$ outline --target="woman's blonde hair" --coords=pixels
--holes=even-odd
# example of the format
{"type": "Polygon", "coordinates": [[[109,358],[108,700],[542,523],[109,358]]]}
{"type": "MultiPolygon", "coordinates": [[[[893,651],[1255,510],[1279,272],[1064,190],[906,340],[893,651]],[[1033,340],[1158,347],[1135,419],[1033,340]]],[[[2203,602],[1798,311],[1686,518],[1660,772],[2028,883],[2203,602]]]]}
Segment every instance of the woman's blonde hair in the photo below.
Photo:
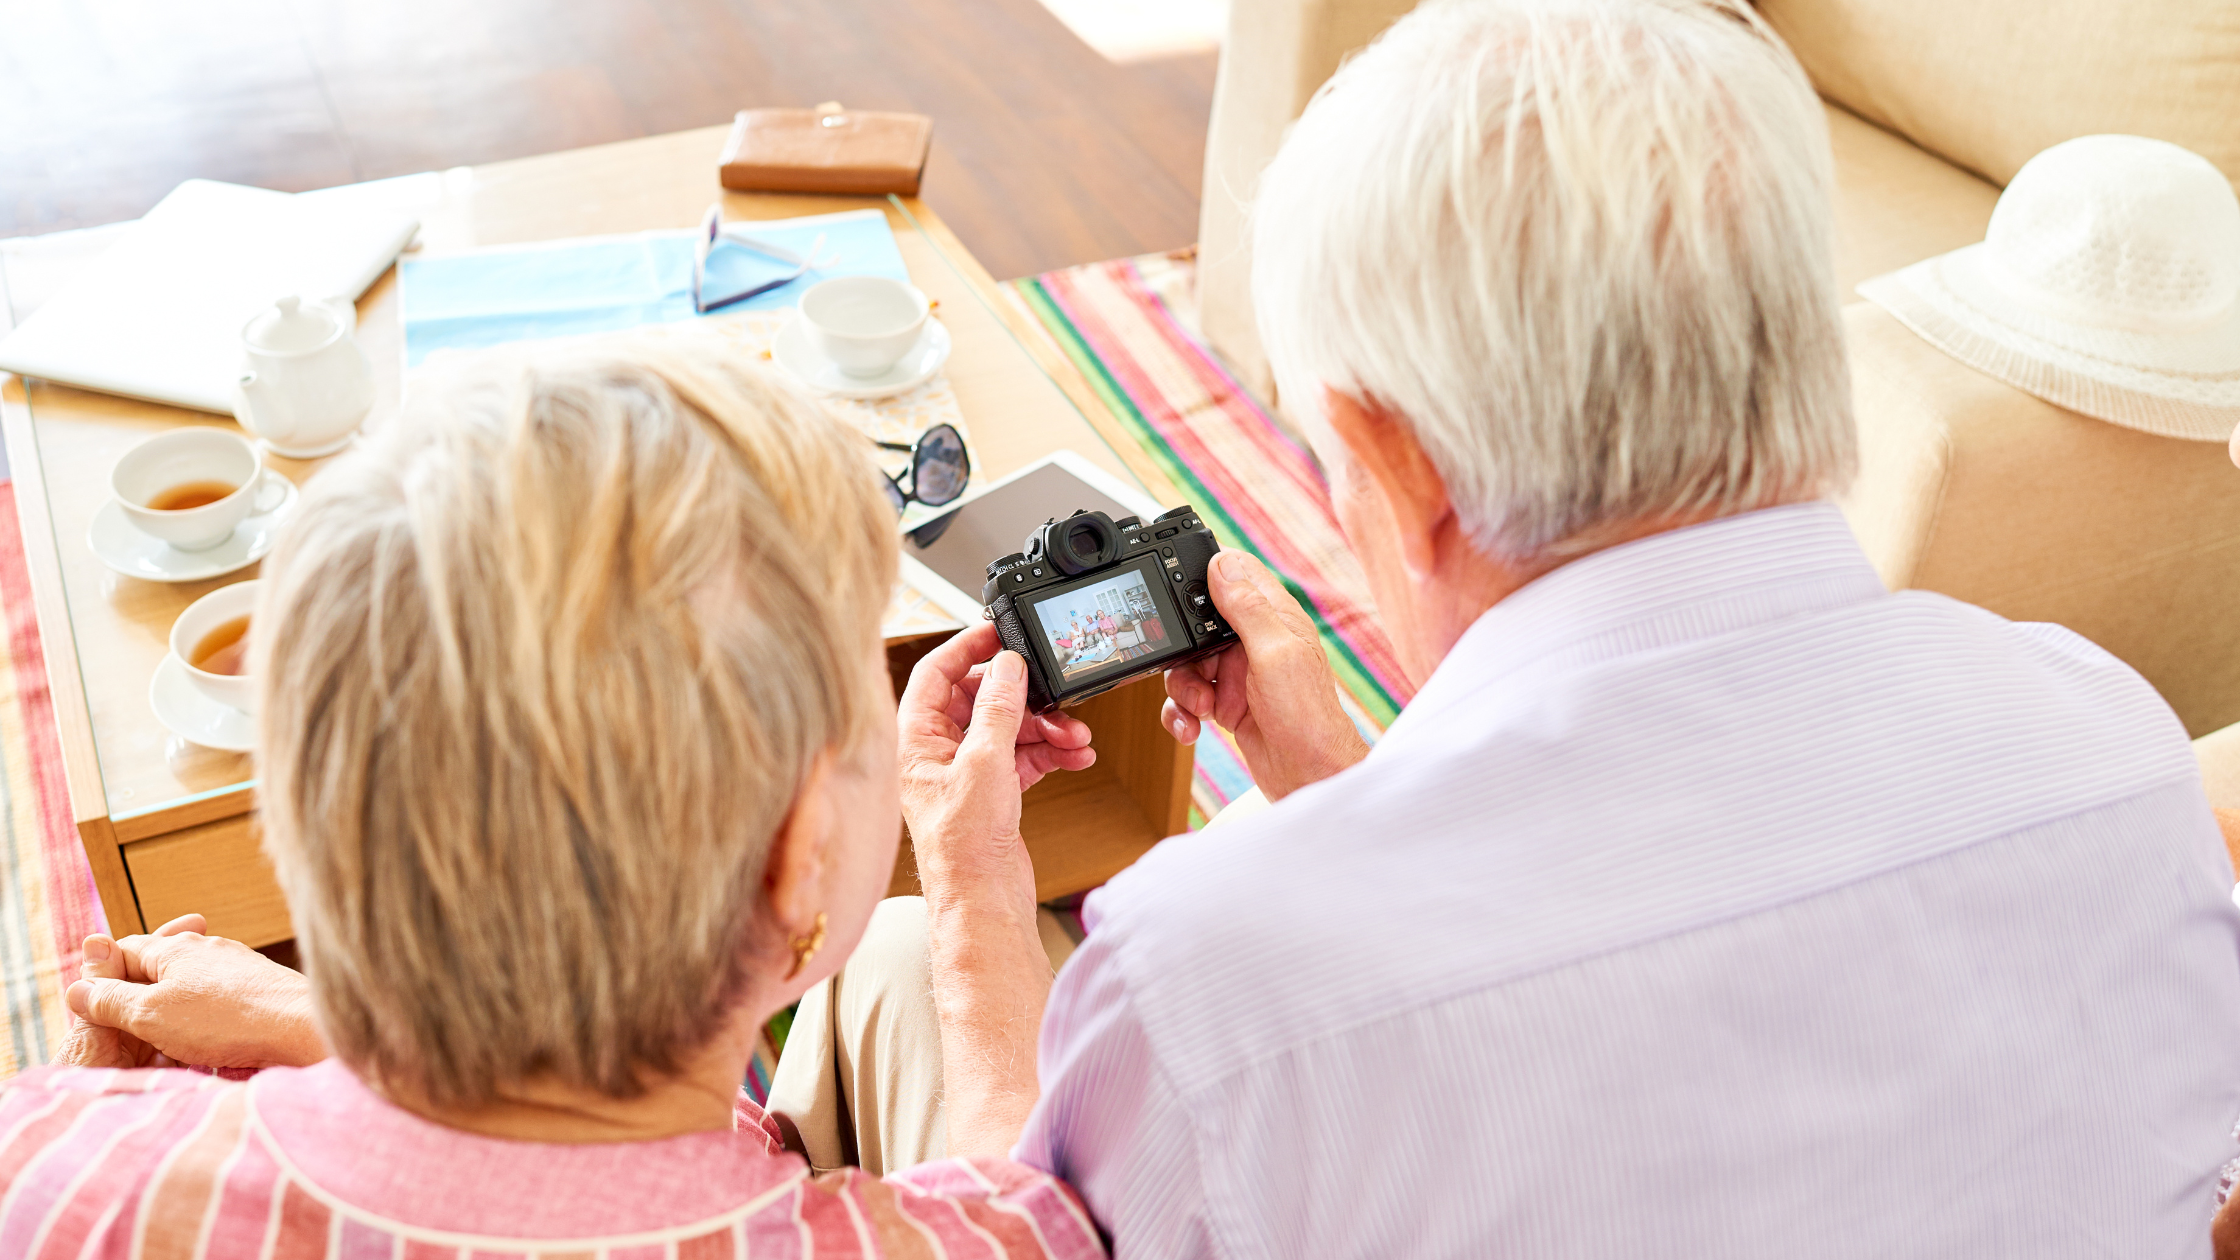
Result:
{"type": "Polygon", "coordinates": [[[755,959],[782,952],[760,916],[766,852],[816,756],[859,747],[877,699],[867,675],[897,563],[893,513],[877,490],[866,441],[766,370],[648,340],[623,338],[584,350],[486,353],[419,385],[403,414],[314,480],[265,569],[251,665],[259,680],[260,807],[266,845],[288,895],[323,1028],[337,1053],[367,1076],[408,1086],[434,1102],[471,1105],[534,1076],[628,1097],[714,1034],[755,959]]]}

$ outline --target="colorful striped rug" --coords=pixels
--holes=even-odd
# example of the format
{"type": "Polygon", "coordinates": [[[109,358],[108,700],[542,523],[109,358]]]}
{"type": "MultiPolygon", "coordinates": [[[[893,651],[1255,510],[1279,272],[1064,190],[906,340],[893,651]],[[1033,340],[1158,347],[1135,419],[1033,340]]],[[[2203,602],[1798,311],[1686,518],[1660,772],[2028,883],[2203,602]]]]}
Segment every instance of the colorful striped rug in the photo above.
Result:
{"type": "MultiPolygon", "coordinates": [[[[1321,472],[1310,456],[1221,365],[1195,331],[1194,255],[1184,251],[1084,265],[1013,282],[1012,290],[1089,382],[1118,424],[1153,458],[1213,526],[1225,546],[1249,549],[1275,570],[1312,613],[1340,685],[1340,698],[1366,736],[1375,739],[1409,697],[1410,689],[1373,614],[1364,575],[1339,531],[1321,472]]],[[[1225,732],[1199,744],[1193,806],[1201,821],[1251,786],[1250,777],[1225,732]]]]}
{"type": "Polygon", "coordinates": [[[0,669],[0,994],[6,1005],[8,1036],[0,1042],[0,1079],[48,1060],[68,1029],[70,1017],[61,1003],[62,989],[77,975],[82,938],[104,929],[98,897],[70,815],[52,703],[47,683],[12,482],[0,481],[0,619],[6,630],[0,669]]]}

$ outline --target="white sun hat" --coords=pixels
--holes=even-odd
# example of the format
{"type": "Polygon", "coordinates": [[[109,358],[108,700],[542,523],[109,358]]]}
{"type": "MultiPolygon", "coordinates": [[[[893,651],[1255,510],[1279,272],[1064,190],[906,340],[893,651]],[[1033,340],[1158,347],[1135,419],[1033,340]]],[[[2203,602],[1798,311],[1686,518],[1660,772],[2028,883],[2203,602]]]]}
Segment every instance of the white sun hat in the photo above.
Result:
{"type": "Polygon", "coordinates": [[[1956,360],[2060,406],[2112,423],[2167,437],[2226,442],[2240,422],[2240,198],[2215,166],[2185,148],[2140,136],[2102,135],[2074,139],[2046,149],[2023,166],[1997,201],[1985,240],[1860,284],[1858,291],[1956,360]]]}

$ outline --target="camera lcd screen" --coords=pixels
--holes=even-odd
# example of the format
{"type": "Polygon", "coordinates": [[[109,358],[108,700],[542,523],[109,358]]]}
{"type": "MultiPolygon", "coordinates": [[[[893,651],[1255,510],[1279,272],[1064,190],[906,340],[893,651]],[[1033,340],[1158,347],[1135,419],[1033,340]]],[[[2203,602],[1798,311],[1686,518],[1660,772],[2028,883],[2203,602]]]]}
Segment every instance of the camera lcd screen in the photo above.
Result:
{"type": "Polygon", "coordinates": [[[1025,598],[1029,625],[1058,675],[1060,692],[1115,674],[1142,667],[1141,662],[1186,644],[1170,598],[1159,598],[1161,574],[1153,559],[1137,561],[1079,583],[1031,594],[1025,598]]]}

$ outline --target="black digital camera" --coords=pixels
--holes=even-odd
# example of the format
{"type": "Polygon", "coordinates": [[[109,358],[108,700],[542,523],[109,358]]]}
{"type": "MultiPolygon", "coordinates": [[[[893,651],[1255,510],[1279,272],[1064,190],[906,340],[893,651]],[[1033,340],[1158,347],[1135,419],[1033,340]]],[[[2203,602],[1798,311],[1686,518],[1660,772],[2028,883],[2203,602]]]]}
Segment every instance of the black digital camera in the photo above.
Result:
{"type": "Polygon", "coordinates": [[[1220,545],[1192,508],[1183,505],[1147,524],[1132,516],[1116,522],[1102,512],[1083,511],[1047,522],[1026,539],[1025,549],[989,564],[982,601],[1006,648],[1020,653],[1028,663],[1028,708],[1037,714],[1071,705],[1135,679],[1217,651],[1239,640],[1217,612],[1208,592],[1206,573],[1220,545]]]}

